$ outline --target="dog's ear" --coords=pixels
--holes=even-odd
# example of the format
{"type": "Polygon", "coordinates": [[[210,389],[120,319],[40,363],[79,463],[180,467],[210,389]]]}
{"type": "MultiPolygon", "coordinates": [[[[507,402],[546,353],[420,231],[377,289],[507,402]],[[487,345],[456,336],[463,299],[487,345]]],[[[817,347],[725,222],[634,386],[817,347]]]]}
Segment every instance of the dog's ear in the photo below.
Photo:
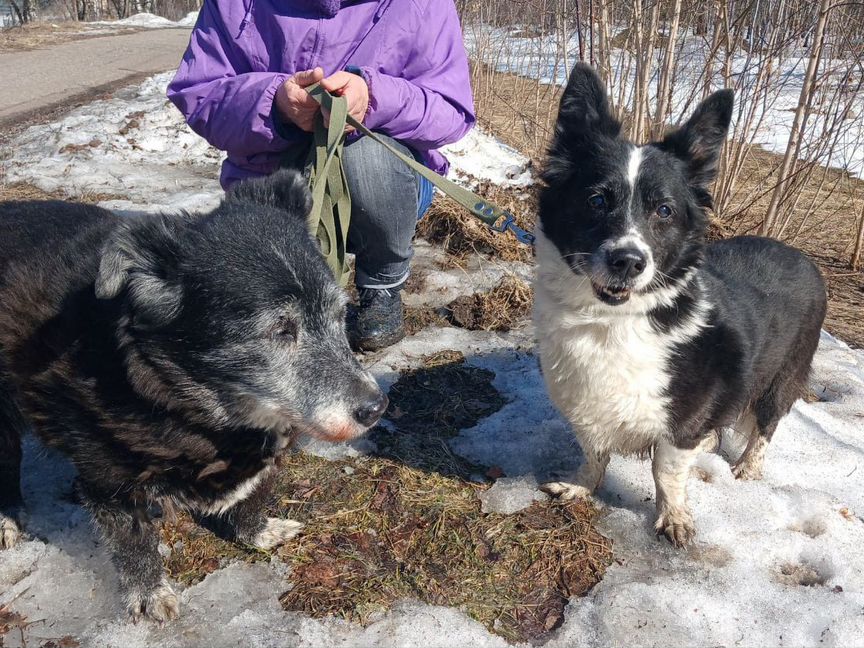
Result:
{"type": "Polygon", "coordinates": [[[725,141],[732,116],[734,101],[734,92],[730,90],[722,90],[712,94],[698,106],[693,114],[684,125],[669,134],[657,146],[674,155],[686,163],[691,184],[695,187],[704,189],[716,178],[717,164],[721,148],[725,141]]]}
{"type": "Polygon", "coordinates": [[[183,216],[171,216],[157,215],[123,223],[108,241],[103,250],[95,283],[95,293],[98,299],[112,299],[125,292],[130,302],[137,326],[153,327],[167,324],[178,315],[182,307],[183,289],[179,277],[179,267],[181,255],[181,236],[189,219],[183,216]]]}
{"type": "Polygon", "coordinates": [[[244,203],[253,203],[288,211],[305,218],[312,209],[312,197],[308,187],[308,180],[297,171],[288,169],[281,169],[266,177],[247,179],[237,184],[228,191],[225,198],[227,202],[244,203]]]}
{"type": "Polygon", "coordinates": [[[586,64],[577,63],[573,69],[561,98],[556,130],[543,173],[543,179],[551,186],[566,182],[570,175],[585,162],[602,154],[610,140],[618,137],[621,125],[611,114],[605,86],[594,70],[586,64]]]}
{"type": "Polygon", "coordinates": [[[580,134],[601,134],[612,138],[617,137],[621,125],[612,116],[605,86],[593,68],[583,63],[577,63],[572,70],[566,87],[561,98],[557,127],[559,134],[565,135],[580,134]]]}

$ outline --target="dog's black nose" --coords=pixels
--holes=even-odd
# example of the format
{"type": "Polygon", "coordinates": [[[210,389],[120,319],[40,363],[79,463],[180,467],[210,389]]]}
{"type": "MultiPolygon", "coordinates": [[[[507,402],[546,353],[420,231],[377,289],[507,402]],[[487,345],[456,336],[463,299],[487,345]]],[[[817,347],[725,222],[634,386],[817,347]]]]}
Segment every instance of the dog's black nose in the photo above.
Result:
{"type": "Polygon", "coordinates": [[[356,421],[365,427],[370,427],[378,421],[387,409],[389,401],[387,396],[383,393],[379,393],[375,398],[369,401],[354,411],[354,417],[356,421]]]}
{"type": "Polygon", "coordinates": [[[638,276],[645,270],[647,263],[645,255],[639,250],[635,248],[621,248],[612,250],[607,253],[607,262],[610,269],[618,276],[629,279],[638,276]]]}

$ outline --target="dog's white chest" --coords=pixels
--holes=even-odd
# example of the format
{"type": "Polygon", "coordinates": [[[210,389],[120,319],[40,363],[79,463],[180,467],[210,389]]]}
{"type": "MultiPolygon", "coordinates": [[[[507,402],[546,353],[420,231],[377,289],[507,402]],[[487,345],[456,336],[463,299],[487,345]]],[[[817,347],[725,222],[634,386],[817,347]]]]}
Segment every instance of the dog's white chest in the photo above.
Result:
{"type": "Polygon", "coordinates": [[[646,451],[668,428],[668,400],[666,393],[669,383],[667,364],[669,348],[651,327],[646,318],[630,320],[623,324],[593,323],[574,323],[564,314],[543,312],[536,318],[541,360],[545,380],[552,400],[572,425],[581,443],[599,452],[638,453],[646,451]]]}

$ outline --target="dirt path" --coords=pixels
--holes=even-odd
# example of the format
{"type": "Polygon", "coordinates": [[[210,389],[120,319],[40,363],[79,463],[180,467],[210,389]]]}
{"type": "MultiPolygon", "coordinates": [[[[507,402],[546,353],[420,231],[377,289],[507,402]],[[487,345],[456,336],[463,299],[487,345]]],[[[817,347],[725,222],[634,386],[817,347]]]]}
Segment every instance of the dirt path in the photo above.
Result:
{"type": "Polygon", "coordinates": [[[73,104],[96,93],[103,92],[122,83],[130,83],[143,76],[170,69],[178,64],[189,39],[189,30],[181,28],[153,30],[66,42],[49,48],[16,52],[4,52],[0,60],[0,131],[6,131],[16,123],[30,120],[37,114],[50,113],[62,104],[73,104]]]}

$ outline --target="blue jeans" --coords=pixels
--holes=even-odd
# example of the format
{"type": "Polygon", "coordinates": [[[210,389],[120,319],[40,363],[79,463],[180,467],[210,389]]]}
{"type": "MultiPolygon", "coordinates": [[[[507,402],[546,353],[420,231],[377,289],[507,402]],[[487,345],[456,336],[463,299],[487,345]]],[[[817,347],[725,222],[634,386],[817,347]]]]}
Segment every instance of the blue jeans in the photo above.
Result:
{"type": "MultiPolygon", "coordinates": [[[[352,201],[352,212],[348,240],[348,251],[355,254],[355,281],[358,288],[388,288],[398,286],[408,278],[410,260],[413,254],[412,242],[417,222],[426,212],[432,200],[432,184],[412,170],[378,143],[365,136],[346,144],[343,153],[343,166],[352,201]]],[[[402,144],[384,135],[378,135],[406,155],[415,156],[414,152],[402,144]]]]}
{"type": "MultiPolygon", "coordinates": [[[[417,222],[427,211],[432,200],[433,188],[430,182],[412,170],[377,142],[365,137],[347,142],[343,150],[343,166],[352,201],[352,209],[347,251],[355,255],[355,281],[358,288],[392,288],[401,284],[408,278],[410,261],[413,255],[412,241],[417,222]]],[[[295,155],[290,151],[283,160],[283,165],[303,168],[308,150],[305,146],[295,155]]],[[[405,154],[416,157],[416,153],[396,140],[380,134],[381,138],[405,154]]]]}

